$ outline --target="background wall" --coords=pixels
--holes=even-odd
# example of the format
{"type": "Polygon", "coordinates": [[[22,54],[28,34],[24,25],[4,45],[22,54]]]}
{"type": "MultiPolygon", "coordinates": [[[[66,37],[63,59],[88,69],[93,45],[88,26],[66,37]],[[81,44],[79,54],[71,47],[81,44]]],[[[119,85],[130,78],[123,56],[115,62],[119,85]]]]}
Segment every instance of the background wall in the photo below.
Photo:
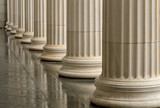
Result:
{"type": "Polygon", "coordinates": [[[0,0],[0,27],[4,27],[7,19],[7,0],[0,0]]]}

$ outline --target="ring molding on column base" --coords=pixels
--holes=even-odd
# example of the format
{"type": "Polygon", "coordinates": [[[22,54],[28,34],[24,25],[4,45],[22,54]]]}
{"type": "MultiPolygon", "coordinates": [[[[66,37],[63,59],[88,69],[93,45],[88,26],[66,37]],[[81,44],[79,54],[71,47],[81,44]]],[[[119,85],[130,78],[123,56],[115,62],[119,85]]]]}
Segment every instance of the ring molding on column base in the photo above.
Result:
{"type": "Polygon", "coordinates": [[[89,57],[91,58],[85,57],[87,58],[83,57],[85,58],[79,57],[80,58],[76,57],[65,57],[62,59],[63,65],[59,72],[58,71],[59,75],[60,76],[72,78],[95,78],[101,74],[102,70],[102,63],[101,58],[89,57]]]}
{"type": "Polygon", "coordinates": [[[23,36],[23,32],[24,34],[25,30],[26,29],[20,28],[18,29],[17,30],[17,35],[16,33],[15,38],[22,38],[23,36]]]}
{"type": "Polygon", "coordinates": [[[30,44],[31,44],[31,40],[34,36],[34,33],[32,32],[25,32],[23,35],[23,40],[22,38],[21,43],[30,44]]]}
{"type": "Polygon", "coordinates": [[[60,45],[55,46],[57,45],[47,45],[43,47],[44,52],[43,53],[41,56],[41,60],[48,61],[62,61],[62,59],[66,54],[66,48],[63,44],[60,48],[60,45]]]}
{"type": "Polygon", "coordinates": [[[15,35],[17,32],[16,31],[18,28],[18,26],[12,26],[12,31],[10,31],[10,35],[11,34],[15,35]]]}
{"type": "Polygon", "coordinates": [[[95,84],[97,88],[95,92],[91,95],[90,99],[92,103],[97,105],[100,106],[106,107],[131,108],[142,108],[140,107],[147,108],[155,108],[160,107],[160,80],[153,80],[145,81],[147,80],[141,81],[124,82],[120,81],[108,81],[101,79],[101,76],[96,79],[95,84]],[[126,84],[127,83],[129,84],[126,84]],[[137,85],[138,84],[140,85],[137,85]]]}
{"type": "Polygon", "coordinates": [[[12,29],[13,23],[9,23],[8,26],[7,31],[11,31],[12,29]]]}
{"type": "Polygon", "coordinates": [[[6,28],[7,30],[9,22],[6,22],[5,30],[6,28]]]}
{"type": "Polygon", "coordinates": [[[43,51],[43,47],[45,46],[46,42],[46,38],[42,38],[38,37],[39,38],[35,37],[31,39],[31,45],[29,49],[30,50],[31,50],[35,51],[33,50],[38,51],[43,51]]]}
{"type": "Polygon", "coordinates": [[[9,22],[6,22],[5,30],[6,28],[7,30],[9,22]]]}

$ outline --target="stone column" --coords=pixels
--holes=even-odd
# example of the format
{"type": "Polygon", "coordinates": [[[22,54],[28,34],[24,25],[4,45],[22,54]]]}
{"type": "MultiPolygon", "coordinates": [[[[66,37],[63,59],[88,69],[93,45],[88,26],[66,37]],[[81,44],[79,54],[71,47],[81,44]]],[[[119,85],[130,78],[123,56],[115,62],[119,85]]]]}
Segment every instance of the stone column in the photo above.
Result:
{"type": "Polygon", "coordinates": [[[18,0],[18,28],[16,32],[18,33],[14,36],[17,38],[22,38],[23,36],[24,31],[25,33],[25,0],[18,0]]]}
{"type": "Polygon", "coordinates": [[[31,39],[31,43],[30,50],[43,50],[43,47],[46,43],[47,27],[47,10],[46,12],[47,8],[47,0],[34,0],[34,38],[31,39]]]}
{"type": "Polygon", "coordinates": [[[7,0],[7,20],[5,28],[6,30],[8,28],[9,20],[9,0],[7,0]]]}
{"type": "Polygon", "coordinates": [[[9,0],[9,14],[10,18],[9,16],[9,22],[8,26],[7,31],[11,31],[13,29],[11,28],[13,25],[13,0],[9,0]]]}
{"type": "Polygon", "coordinates": [[[66,54],[66,35],[67,29],[66,31],[67,25],[67,0],[47,0],[47,44],[43,47],[44,52],[41,57],[42,60],[53,61],[62,61],[62,56],[63,58],[66,54]]]}
{"type": "Polygon", "coordinates": [[[159,32],[160,27],[159,22],[160,24],[160,15],[159,17],[160,9],[160,0],[104,0],[103,27],[103,58],[102,56],[103,64],[103,71],[101,75],[97,78],[95,84],[97,88],[93,95],[91,97],[91,101],[96,104],[102,106],[112,107],[133,108],[131,107],[138,108],[142,107],[147,108],[156,107],[160,107],[160,42],[159,44],[160,38],[160,30],[159,32]]]}
{"type": "Polygon", "coordinates": [[[94,78],[101,73],[101,65],[102,65],[101,61],[102,50],[101,46],[102,36],[102,0],[67,0],[67,53],[65,57],[63,59],[63,65],[59,73],[60,76],[70,77],[77,78],[94,78]]]}
{"type": "Polygon", "coordinates": [[[23,40],[20,41],[23,43],[31,43],[31,38],[33,38],[34,34],[34,0],[26,0],[25,3],[25,33],[23,35],[23,40]]]}
{"type": "Polygon", "coordinates": [[[12,34],[16,34],[16,30],[18,29],[18,0],[13,0],[13,22],[12,31],[10,33],[12,34]]]}

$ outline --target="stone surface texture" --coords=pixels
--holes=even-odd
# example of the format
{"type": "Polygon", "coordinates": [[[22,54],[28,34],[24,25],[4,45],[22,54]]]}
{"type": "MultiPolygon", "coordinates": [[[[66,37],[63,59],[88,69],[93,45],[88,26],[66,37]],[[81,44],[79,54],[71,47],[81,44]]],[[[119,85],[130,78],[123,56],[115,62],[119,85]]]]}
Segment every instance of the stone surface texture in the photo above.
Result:
{"type": "Polygon", "coordinates": [[[62,59],[63,65],[59,72],[60,76],[70,77],[77,78],[94,78],[98,76],[101,72],[102,60],[101,61],[102,51],[102,4],[102,0],[68,0],[67,3],[67,52],[66,56],[62,59]]]}
{"type": "Polygon", "coordinates": [[[103,9],[104,9],[103,18],[103,58],[102,56],[103,62],[103,71],[101,75],[97,78],[95,84],[97,88],[91,97],[91,101],[96,104],[102,106],[113,107],[132,108],[138,108],[143,107],[145,108],[160,107],[160,46],[159,42],[160,40],[160,24],[159,26],[160,18],[159,14],[160,12],[160,4],[159,0],[104,0],[104,4],[103,9]]]}
{"type": "Polygon", "coordinates": [[[23,43],[31,43],[31,38],[35,37],[34,36],[34,0],[25,0],[25,33],[23,35],[23,40],[20,41],[23,43]]]}
{"type": "Polygon", "coordinates": [[[16,30],[18,29],[18,0],[13,0],[13,22],[12,31],[10,33],[12,34],[16,34],[16,30]]]}
{"type": "Polygon", "coordinates": [[[7,30],[10,31],[13,29],[11,28],[13,25],[13,0],[9,0],[9,14],[10,18],[9,16],[9,22],[7,30]]]}
{"type": "Polygon", "coordinates": [[[66,43],[67,25],[67,0],[47,0],[47,44],[44,46],[43,51],[44,52],[41,57],[42,60],[53,61],[62,61],[62,59],[66,54],[66,43]]]}
{"type": "MultiPolygon", "coordinates": [[[[6,30],[8,28],[9,20],[9,0],[6,1],[7,5],[6,3],[6,8],[7,8],[6,11],[7,15],[6,13],[7,17],[6,15],[7,19],[7,20],[5,28],[6,30]]],[[[3,4],[4,3],[6,2],[2,2],[2,3],[3,5],[4,7],[5,5],[5,4],[3,4]]],[[[5,9],[3,11],[5,14],[5,9]]],[[[3,18],[3,15],[2,16],[3,18]]],[[[2,23],[3,23],[3,22],[2,21],[2,23]]],[[[2,25],[1,24],[1,26],[2,26],[2,25]]]]}
{"type": "Polygon", "coordinates": [[[25,0],[18,0],[18,28],[16,32],[18,33],[14,36],[17,38],[22,38],[23,36],[24,31],[25,33],[25,0]]]}
{"type": "Polygon", "coordinates": [[[30,50],[43,50],[44,45],[46,44],[47,28],[47,0],[34,0],[34,38],[31,39],[31,43],[30,50]]]}

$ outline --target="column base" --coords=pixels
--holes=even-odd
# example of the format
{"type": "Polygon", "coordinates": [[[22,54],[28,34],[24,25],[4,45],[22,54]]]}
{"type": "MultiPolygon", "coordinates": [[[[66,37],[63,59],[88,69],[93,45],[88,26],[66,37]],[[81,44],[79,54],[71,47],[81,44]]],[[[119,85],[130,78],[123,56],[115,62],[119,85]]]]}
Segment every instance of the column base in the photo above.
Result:
{"type": "Polygon", "coordinates": [[[18,28],[18,26],[12,26],[12,31],[10,31],[10,35],[11,34],[15,35],[17,32],[16,31],[18,28]]]}
{"type": "Polygon", "coordinates": [[[113,81],[107,80],[107,81],[100,76],[98,79],[97,77],[95,84],[97,88],[90,98],[92,102],[93,103],[100,106],[107,107],[126,108],[142,108],[140,107],[147,108],[155,108],[160,107],[160,80],[155,80],[145,81],[147,80],[139,81],[113,81]]]}
{"type": "Polygon", "coordinates": [[[8,27],[8,25],[6,25],[5,28],[6,30],[8,27]]]}
{"type": "Polygon", "coordinates": [[[17,35],[16,33],[15,38],[22,38],[23,36],[24,31],[25,33],[25,29],[20,28],[18,29],[17,30],[17,35]]]}
{"type": "Polygon", "coordinates": [[[29,49],[32,50],[39,51],[43,51],[43,47],[45,46],[46,42],[46,38],[39,38],[41,37],[37,38],[39,37],[35,37],[31,39],[31,45],[29,49]]]}
{"type": "Polygon", "coordinates": [[[11,31],[12,29],[13,28],[9,27],[8,26],[7,31],[11,31]]]}
{"type": "Polygon", "coordinates": [[[8,26],[7,31],[11,31],[12,29],[13,23],[9,23],[8,26]]]}
{"type": "Polygon", "coordinates": [[[95,78],[99,75],[101,74],[102,70],[102,62],[100,57],[98,58],[91,57],[89,58],[85,57],[87,58],[83,57],[64,57],[62,61],[63,61],[63,65],[60,71],[59,70],[59,75],[61,76],[73,78],[95,78]]]}
{"type": "Polygon", "coordinates": [[[12,30],[11,29],[10,34],[15,35],[16,34],[16,30],[12,30]]]}
{"type": "Polygon", "coordinates": [[[5,30],[6,28],[7,30],[9,22],[6,22],[5,30]]]}
{"type": "Polygon", "coordinates": [[[34,33],[32,32],[25,32],[23,35],[23,40],[22,38],[21,43],[27,44],[31,44],[31,40],[34,36],[34,33]]]}
{"type": "Polygon", "coordinates": [[[62,61],[62,59],[66,54],[66,46],[60,45],[62,46],[58,45],[60,46],[56,45],[47,45],[43,47],[44,52],[41,56],[41,60],[50,61],[62,61]]]}

